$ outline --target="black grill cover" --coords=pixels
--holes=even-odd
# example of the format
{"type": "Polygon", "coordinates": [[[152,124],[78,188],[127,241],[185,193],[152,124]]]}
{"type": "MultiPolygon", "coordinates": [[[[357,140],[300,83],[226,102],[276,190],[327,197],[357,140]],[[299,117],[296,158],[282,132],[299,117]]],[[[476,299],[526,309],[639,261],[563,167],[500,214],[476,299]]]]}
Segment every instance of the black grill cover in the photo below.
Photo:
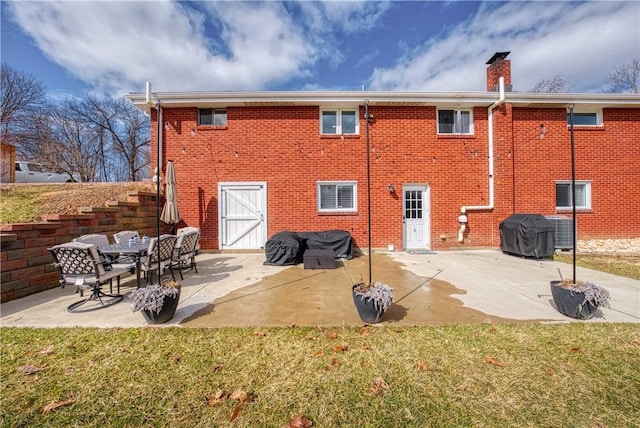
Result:
{"type": "Polygon", "coordinates": [[[319,232],[294,232],[286,231],[277,233],[268,240],[265,245],[266,260],[264,265],[294,265],[302,262],[305,249],[327,249],[333,251],[335,258],[345,258],[349,259],[353,258],[352,239],[348,232],[341,230],[330,230],[319,232]]]}
{"type": "Polygon", "coordinates": [[[509,217],[500,223],[499,227],[501,240],[500,246],[502,251],[520,256],[541,258],[553,255],[555,245],[554,238],[554,225],[550,221],[540,214],[514,214],[509,217]]]}
{"type": "Polygon", "coordinates": [[[266,260],[264,264],[269,265],[294,265],[302,261],[302,251],[300,251],[300,244],[299,239],[294,232],[279,232],[271,237],[266,243],[265,246],[266,260]]]}

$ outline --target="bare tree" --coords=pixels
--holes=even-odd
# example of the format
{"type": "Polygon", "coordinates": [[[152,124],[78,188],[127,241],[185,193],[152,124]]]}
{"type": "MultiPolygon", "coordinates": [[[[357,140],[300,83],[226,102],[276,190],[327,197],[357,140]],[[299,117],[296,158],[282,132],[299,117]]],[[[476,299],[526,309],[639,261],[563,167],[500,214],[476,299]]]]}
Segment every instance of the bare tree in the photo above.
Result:
{"type": "Polygon", "coordinates": [[[536,84],[531,90],[532,92],[556,93],[565,92],[567,88],[567,82],[560,74],[556,74],[553,78],[544,78],[539,80],[536,84]]]}
{"type": "Polygon", "coordinates": [[[28,123],[28,117],[33,110],[41,106],[45,100],[45,89],[42,83],[33,76],[16,70],[6,64],[2,63],[0,71],[1,88],[0,103],[0,125],[1,123],[0,136],[3,141],[13,142],[14,135],[22,132],[28,123]]]}
{"type": "Polygon", "coordinates": [[[626,63],[621,64],[608,76],[609,88],[609,92],[620,93],[640,93],[640,57],[626,63]]]}
{"type": "Polygon", "coordinates": [[[86,100],[71,102],[69,105],[73,112],[84,122],[92,127],[94,131],[102,133],[103,173],[109,175],[108,179],[137,181],[149,177],[149,129],[149,119],[138,109],[125,98],[101,100],[90,95],[86,100]],[[122,165],[126,165],[126,174],[123,174],[122,165]]]}
{"type": "Polygon", "coordinates": [[[37,161],[61,172],[65,172],[74,178],[78,173],[80,181],[94,181],[96,166],[101,162],[100,149],[100,139],[96,132],[69,109],[68,100],[58,105],[50,105],[40,110],[32,112],[29,117],[29,129],[17,136],[17,142],[23,154],[30,159],[37,161]]]}

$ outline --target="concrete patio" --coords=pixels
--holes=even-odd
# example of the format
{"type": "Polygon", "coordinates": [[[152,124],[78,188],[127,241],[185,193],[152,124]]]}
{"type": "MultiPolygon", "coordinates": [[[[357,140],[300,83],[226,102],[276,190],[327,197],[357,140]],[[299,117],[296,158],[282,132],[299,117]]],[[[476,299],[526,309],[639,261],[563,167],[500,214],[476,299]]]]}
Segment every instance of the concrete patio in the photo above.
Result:
{"type": "MultiPolygon", "coordinates": [[[[435,325],[448,323],[523,322],[621,322],[640,323],[640,281],[624,278],[578,267],[578,279],[588,280],[609,289],[611,296],[611,308],[601,308],[590,321],[578,321],[561,315],[554,307],[549,284],[553,280],[571,277],[572,266],[544,259],[534,260],[507,255],[497,250],[465,250],[412,255],[405,252],[377,252],[373,254],[373,279],[391,285],[395,290],[394,304],[384,316],[381,325],[435,325]]],[[[327,326],[362,325],[352,302],[351,284],[368,280],[368,259],[366,255],[338,262],[336,269],[318,270],[304,270],[302,264],[294,266],[264,266],[264,253],[198,254],[198,273],[185,271],[179,306],[173,320],[163,325],[201,328],[271,326],[327,326]]],[[[79,299],[74,287],[57,288],[2,304],[0,309],[2,327],[139,327],[147,325],[142,315],[131,311],[129,294],[135,287],[135,274],[124,281],[121,291],[126,297],[121,303],[93,311],[68,313],[65,307],[79,299]]]]}

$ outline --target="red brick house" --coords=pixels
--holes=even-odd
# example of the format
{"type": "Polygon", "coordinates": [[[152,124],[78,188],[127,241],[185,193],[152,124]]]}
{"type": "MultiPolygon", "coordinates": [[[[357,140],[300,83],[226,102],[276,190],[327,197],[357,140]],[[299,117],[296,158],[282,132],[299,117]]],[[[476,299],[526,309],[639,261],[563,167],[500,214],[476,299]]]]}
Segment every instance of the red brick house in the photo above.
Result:
{"type": "Polygon", "coordinates": [[[202,228],[202,249],[259,249],[277,231],[348,230],[359,247],[367,247],[367,141],[370,155],[371,235],[373,248],[420,249],[446,249],[454,247],[500,246],[499,223],[513,213],[536,213],[548,216],[571,216],[571,143],[567,106],[574,105],[578,239],[640,237],[640,101],[637,94],[572,94],[512,92],[509,53],[497,53],[487,64],[487,92],[271,92],[207,92],[128,94],[128,98],[151,115],[152,160],[156,158],[157,140],[161,140],[161,164],[174,159],[177,175],[179,204],[184,223],[202,228]],[[463,231],[458,219],[465,210],[468,222],[463,231]]]}

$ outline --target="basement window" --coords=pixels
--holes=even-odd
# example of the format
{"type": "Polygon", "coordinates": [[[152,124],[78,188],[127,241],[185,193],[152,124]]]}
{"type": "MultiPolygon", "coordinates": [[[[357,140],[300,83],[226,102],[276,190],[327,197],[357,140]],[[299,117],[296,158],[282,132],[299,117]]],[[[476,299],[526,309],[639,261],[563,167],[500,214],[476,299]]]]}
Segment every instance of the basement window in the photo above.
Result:
{"type": "Polygon", "coordinates": [[[347,135],[359,134],[358,109],[328,109],[320,111],[320,134],[347,135]]]}
{"type": "Polygon", "coordinates": [[[227,126],[227,113],[225,108],[202,108],[198,110],[198,126],[227,126]]]}
{"type": "Polygon", "coordinates": [[[357,193],[357,182],[317,182],[317,198],[318,212],[354,212],[358,209],[356,207],[357,193]]]}
{"type": "Polygon", "coordinates": [[[473,111],[470,109],[459,109],[453,110],[439,109],[437,112],[438,134],[473,134],[473,111]]]}
{"type": "MultiPolygon", "coordinates": [[[[573,120],[574,126],[600,126],[603,124],[602,115],[602,110],[590,111],[578,111],[574,110],[573,116],[573,120]]],[[[568,112],[566,117],[567,125],[570,125],[570,115],[568,112]]]]}
{"type": "MultiPolygon", "coordinates": [[[[556,209],[561,210],[572,209],[572,198],[571,181],[556,181],[556,209]]],[[[576,209],[591,209],[591,183],[587,181],[576,181],[575,185],[576,195],[576,209]]]]}

